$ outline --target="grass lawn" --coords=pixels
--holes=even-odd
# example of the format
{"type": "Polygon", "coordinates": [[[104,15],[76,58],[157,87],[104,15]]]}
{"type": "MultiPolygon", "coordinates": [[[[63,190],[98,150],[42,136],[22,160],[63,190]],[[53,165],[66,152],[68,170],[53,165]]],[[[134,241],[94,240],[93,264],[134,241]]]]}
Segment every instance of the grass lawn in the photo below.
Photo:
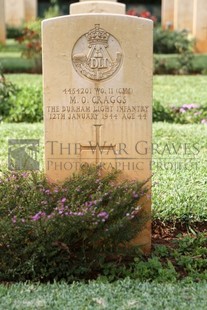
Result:
{"type": "Polygon", "coordinates": [[[78,310],[102,309],[113,310],[127,310],[131,309],[142,310],[142,309],[153,310],[202,310],[206,309],[207,304],[206,299],[207,287],[207,283],[195,283],[187,284],[185,283],[173,284],[142,283],[127,278],[111,284],[94,281],[87,285],[75,283],[71,285],[63,283],[59,283],[45,285],[25,284],[17,284],[7,287],[0,285],[0,308],[7,310],[27,309],[78,310]]]}
{"type": "Polygon", "coordinates": [[[8,39],[6,45],[0,45],[0,68],[4,70],[6,72],[27,72],[31,71],[34,65],[34,61],[30,59],[26,59],[21,57],[21,53],[23,48],[18,42],[13,39],[8,39]]]}
{"type": "Polygon", "coordinates": [[[207,102],[206,88],[207,82],[207,75],[181,76],[177,76],[170,75],[166,76],[154,76],[154,87],[153,85],[154,95],[153,93],[154,100],[160,101],[161,105],[167,106],[171,105],[180,106],[183,104],[195,103],[200,104],[206,104],[207,102]]]}
{"type": "Polygon", "coordinates": [[[13,83],[19,86],[20,88],[26,85],[27,86],[32,85],[30,86],[35,86],[42,87],[42,75],[38,74],[17,74],[13,73],[15,74],[6,74],[6,78],[13,83]]]}

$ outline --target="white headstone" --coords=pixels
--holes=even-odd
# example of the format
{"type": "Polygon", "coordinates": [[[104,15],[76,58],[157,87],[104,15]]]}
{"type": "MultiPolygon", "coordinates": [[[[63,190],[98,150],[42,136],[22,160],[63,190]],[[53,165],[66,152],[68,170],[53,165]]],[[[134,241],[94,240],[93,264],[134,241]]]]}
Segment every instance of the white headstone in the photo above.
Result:
{"type": "Polygon", "coordinates": [[[161,12],[161,16],[162,28],[166,30],[173,30],[174,26],[174,1],[176,0],[162,0],[161,12]]]}
{"type": "Polygon", "coordinates": [[[25,20],[26,22],[34,20],[37,18],[37,0],[25,0],[25,20]]]}
{"type": "MultiPolygon", "coordinates": [[[[153,24],[151,20],[129,16],[122,14],[108,14],[102,13],[82,14],[79,9],[80,14],[55,18],[43,21],[43,62],[44,84],[44,111],[45,133],[45,156],[46,174],[52,180],[62,180],[79,170],[82,165],[89,164],[102,164],[104,170],[118,169],[122,170],[125,176],[130,179],[147,180],[151,175],[151,138],[152,116],[152,36],[153,24]]],[[[151,236],[150,237],[149,223],[138,238],[149,249],[151,236]]],[[[150,211],[150,199],[146,205],[146,210],[150,211]]]]}
{"type": "Polygon", "coordinates": [[[174,9],[174,29],[180,31],[185,30],[190,33],[192,34],[193,30],[193,16],[194,0],[175,0],[174,9]]]}
{"type": "Polygon", "coordinates": [[[21,26],[24,21],[25,17],[25,4],[24,0],[6,0],[5,3],[5,8],[6,24],[10,26],[17,27],[21,26]]]}
{"type": "Polygon", "coordinates": [[[194,5],[194,16],[193,20],[194,20],[193,34],[196,40],[196,52],[201,53],[207,53],[207,1],[205,0],[195,0],[194,5]]]}
{"type": "Polygon", "coordinates": [[[5,0],[0,0],[0,44],[5,44],[6,38],[6,31],[5,16],[4,1],[5,0]]]}

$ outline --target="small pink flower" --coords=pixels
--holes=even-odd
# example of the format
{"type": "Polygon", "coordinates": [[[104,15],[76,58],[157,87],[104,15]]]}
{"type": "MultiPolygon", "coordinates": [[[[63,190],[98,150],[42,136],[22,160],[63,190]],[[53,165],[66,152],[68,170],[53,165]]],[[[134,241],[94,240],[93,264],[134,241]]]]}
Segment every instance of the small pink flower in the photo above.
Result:
{"type": "Polygon", "coordinates": [[[96,216],[101,218],[104,219],[108,219],[109,215],[107,212],[103,211],[101,212],[96,216]]]}
{"type": "Polygon", "coordinates": [[[46,213],[41,211],[40,211],[33,216],[31,218],[32,221],[38,221],[41,217],[45,217],[46,215],[46,213]]]}
{"type": "Polygon", "coordinates": [[[15,215],[12,219],[12,222],[15,223],[16,223],[17,217],[15,215]]]}
{"type": "Polygon", "coordinates": [[[203,119],[201,122],[201,124],[207,125],[207,119],[203,119]]]}
{"type": "Polygon", "coordinates": [[[186,109],[182,108],[180,108],[179,112],[180,110],[180,113],[186,113],[186,109]]]}

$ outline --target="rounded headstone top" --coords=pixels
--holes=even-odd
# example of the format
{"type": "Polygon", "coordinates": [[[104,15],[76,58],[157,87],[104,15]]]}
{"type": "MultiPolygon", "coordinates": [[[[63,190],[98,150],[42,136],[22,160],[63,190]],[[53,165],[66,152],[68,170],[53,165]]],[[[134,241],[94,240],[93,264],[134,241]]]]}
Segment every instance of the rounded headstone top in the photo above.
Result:
{"type": "Polygon", "coordinates": [[[70,15],[88,13],[102,13],[109,14],[107,13],[118,14],[125,14],[126,10],[126,8],[125,4],[121,3],[119,3],[115,0],[80,0],[80,2],[77,2],[70,5],[70,15]]]}
{"type": "MultiPolygon", "coordinates": [[[[102,0],[80,0],[80,2],[92,1],[95,2],[104,1],[102,0]]],[[[106,2],[110,1],[108,2],[117,2],[117,0],[105,0],[106,2]]]]}

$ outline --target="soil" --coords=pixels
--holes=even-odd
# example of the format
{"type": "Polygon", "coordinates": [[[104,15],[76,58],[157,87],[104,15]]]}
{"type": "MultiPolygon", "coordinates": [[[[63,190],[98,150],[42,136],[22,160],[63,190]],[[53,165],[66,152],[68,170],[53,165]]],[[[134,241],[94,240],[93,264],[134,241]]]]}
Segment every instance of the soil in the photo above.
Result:
{"type": "Polygon", "coordinates": [[[206,233],[206,237],[207,235],[207,222],[196,222],[190,225],[185,224],[177,222],[178,223],[170,222],[163,222],[159,220],[154,220],[152,224],[152,244],[153,246],[158,244],[160,245],[164,245],[172,247],[174,247],[174,243],[173,241],[178,238],[176,237],[179,235],[184,236],[190,233],[191,234],[201,232],[206,233]]]}

